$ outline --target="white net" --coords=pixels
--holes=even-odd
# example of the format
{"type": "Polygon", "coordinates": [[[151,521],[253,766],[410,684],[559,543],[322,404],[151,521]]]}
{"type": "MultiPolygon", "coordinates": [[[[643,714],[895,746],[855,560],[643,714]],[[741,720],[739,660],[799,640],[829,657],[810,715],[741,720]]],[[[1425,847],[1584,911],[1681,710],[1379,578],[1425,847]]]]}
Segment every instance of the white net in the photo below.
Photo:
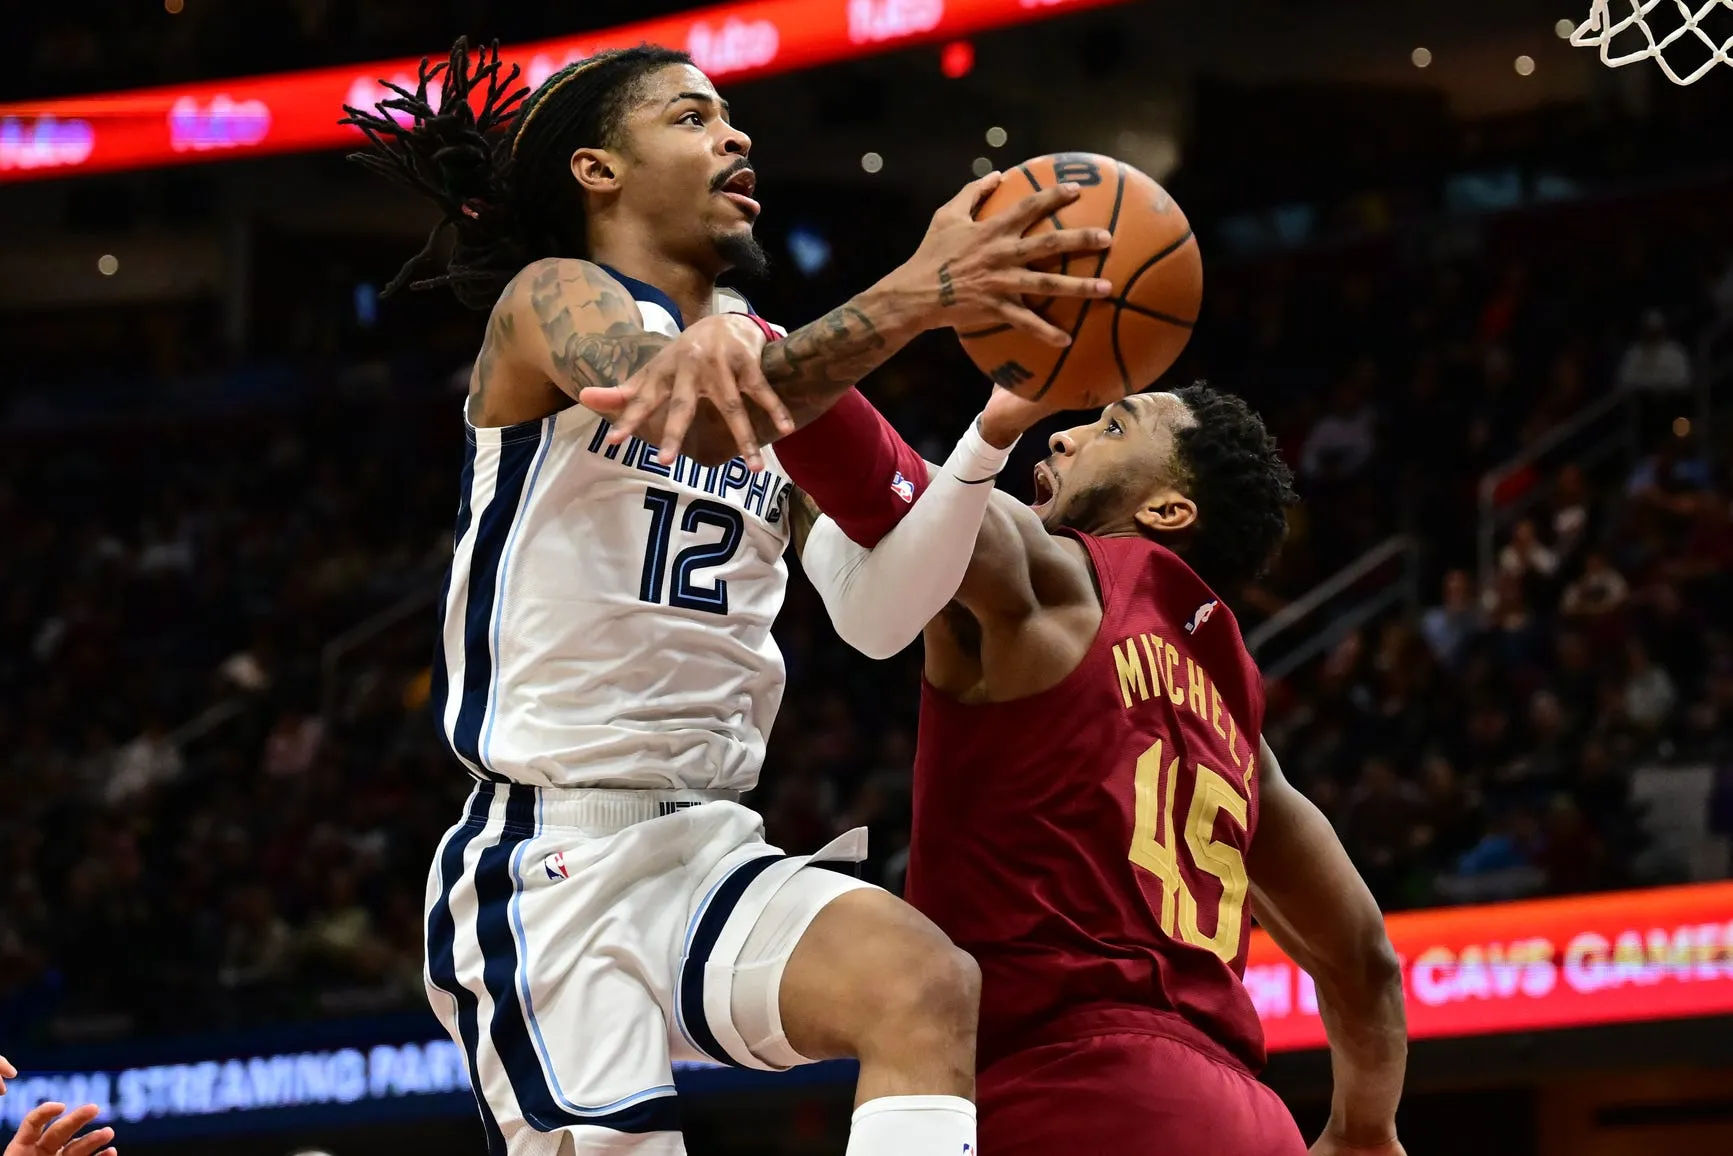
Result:
{"type": "Polygon", "coordinates": [[[1733,0],[1594,0],[1590,16],[1569,38],[1573,45],[1599,48],[1602,63],[1615,68],[1652,58],[1674,84],[1691,85],[1719,65],[1733,65],[1733,0]],[[1629,15],[1617,16],[1628,7],[1629,15]]]}

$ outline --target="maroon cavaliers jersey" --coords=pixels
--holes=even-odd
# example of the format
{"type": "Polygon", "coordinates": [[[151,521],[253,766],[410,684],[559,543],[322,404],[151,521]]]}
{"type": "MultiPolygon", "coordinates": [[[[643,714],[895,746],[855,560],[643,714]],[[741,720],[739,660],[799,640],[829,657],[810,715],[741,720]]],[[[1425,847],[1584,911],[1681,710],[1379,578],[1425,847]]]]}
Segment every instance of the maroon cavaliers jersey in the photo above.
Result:
{"type": "Polygon", "coordinates": [[[1051,690],[1012,702],[968,706],[924,686],[916,766],[908,899],[978,960],[983,973],[979,1066],[1051,1034],[1064,1016],[1098,1011],[1197,1043],[1200,1034],[1255,1072],[1265,1061],[1261,1026],[1242,982],[1250,921],[1245,860],[1258,816],[1257,756],[1264,703],[1261,679],[1230,610],[1176,554],[1141,538],[1106,539],[1076,534],[1090,554],[1104,606],[1100,631],[1077,669],[1051,690]]]}

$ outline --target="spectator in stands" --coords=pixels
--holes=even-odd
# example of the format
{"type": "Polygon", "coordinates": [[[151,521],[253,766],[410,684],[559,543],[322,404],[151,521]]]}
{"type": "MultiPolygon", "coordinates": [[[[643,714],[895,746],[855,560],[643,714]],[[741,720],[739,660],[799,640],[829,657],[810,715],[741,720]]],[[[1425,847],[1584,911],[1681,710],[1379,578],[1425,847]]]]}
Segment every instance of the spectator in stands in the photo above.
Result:
{"type": "Polygon", "coordinates": [[[1639,336],[1626,350],[1618,368],[1615,383],[1618,388],[1636,397],[1639,428],[1649,437],[1669,432],[1691,408],[1690,392],[1694,380],[1690,357],[1683,344],[1671,334],[1664,313],[1652,309],[1644,316],[1639,336]]]}
{"type": "Polygon", "coordinates": [[[1545,580],[1553,577],[1559,566],[1559,556],[1542,542],[1536,524],[1530,519],[1524,519],[1516,523],[1509,542],[1502,548],[1499,557],[1500,572],[1525,581],[1532,579],[1545,580]]]}
{"type": "Polygon", "coordinates": [[[1558,792],[1550,799],[1537,861],[1544,873],[1548,890],[1555,893],[1568,894],[1587,890],[1602,883],[1605,875],[1606,841],[1591,825],[1574,799],[1568,793],[1558,792]]]}
{"type": "Polygon", "coordinates": [[[217,972],[218,982],[225,988],[241,993],[285,982],[293,976],[294,954],[293,933],[279,912],[272,891],[260,880],[237,887],[230,895],[228,905],[228,924],[217,972]]]}
{"type": "Polygon", "coordinates": [[[1454,879],[1442,879],[1437,882],[1441,893],[1454,899],[1487,901],[1513,898],[1532,893],[1544,884],[1545,876],[1536,865],[1543,851],[1543,836],[1533,813],[1525,807],[1513,806],[1496,813],[1486,834],[1455,864],[1454,879]]]}
{"type": "Polygon", "coordinates": [[[1561,468],[1555,478],[1549,501],[1549,526],[1552,547],[1560,564],[1567,567],[1573,563],[1589,535],[1591,527],[1588,483],[1581,465],[1571,463],[1561,468]]]}
{"type": "Polygon", "coordinates": [[[1664,575],[1686,592],[1697,605],[1727,605],[1733,589],[1733,506],[1723,492],[1708,491],[1698,495],[1694,508],[1695,512],[1678,550],[1665,561],[1664,575]]]}
{"type": "Polygon", "coordinates": [[[1301,451],[1301,472],[1306,479],[1324,483],[1344,481],[1357,475],[1372,459],[1377,447],[1376,413],[1372,405],[1374,371],[1370,363],[1362,361],[1349,378],[1336,388],[1329,411],[1317,420],[1308,434],[1301,451]]]}
{"type": "Polygon", "coordinates": [[[1626,493],[1639,509],[1651,507],[1677,517],[1687,517],[1695,510],[1696,504],[1693,496],[1710,488],[1712,480],[1708,464],[1700,458],[1687,456],[1682,438],[1670,433],[1657,436],[1654,450],[1642,459],[1633,470],[1626,483],[1626,493]]]}
{"type": "Polygon", "coordinates": [[[1628,584],[1622,574],[1613,568],[1604,553],[1595,550],[1586,556],[1581,574],[1566,586],[1561,604],[1561,612],[1567,616],[1588,617],[1604,615],[1620,609],[1629,593],[1628,584]]]}
{"type": "Polygon", "coordinates": [[[1422,769],[1424,815],[1415,831],[1413,845],[1422,865],[1431,873],[1445,870],[1476,844],[1485,828],[1480,792],[1460,777],[1450,759],[1440,752],[1432,751],[1424,758],[1422,769]]]}
{"type": "Polygon", "coordinates": [[[1374,754],[1363,761],[1359,780],[1347,799],[1340,826],[1342,838],[1373,892],[1380,896],[1396,896],[1403,884],[1415,835],[1425,813],[1424,798],[1414,785],[1398,777],[1389,758],[1374,754]]]}
{"type": "Polygon", "coordinates": [[[152,717],[143,732],[118,750],[115,754],[111,771],[106,777],[104,798],[111,806],[135,802],[142,796],[179,778],[185,768],[180,752],[168,735],[160,718],[152,717]]]}
{"type": "Polygon", "coordinates": [[[1627,643],[1626,654],[1627,671],[1623,689],[1625,716],[1637,727],[1652,734],[1660,731],[1670,719],[1678,700],[1678,692],[1672,675],[1663,667],[1653,661],[1645,643],[1634,637],[1627,643]]]}
{"type": "Polygon", "coordinates": [[[1466,643],[1484,628],[1485,616],[1474,588],[1473,580],[1467,571],[1458,569],[1445,574],[1442,601],[1425,612],[1421,624],[1421,632],[1434,657],[1448,668],[1456,665],[1466,643]]]}
{"type": "Polygon", "coordinates": [[[1689,389],[1692,383],[1692,369],[1689,355],[1683,345],[1671,333],[1664,313],[1658,309],[1652,309],[1643,315],[1639,336],[1624,352],[1614,382],[1619,389],[1661,395],[1678,395],[1689,389]]]}

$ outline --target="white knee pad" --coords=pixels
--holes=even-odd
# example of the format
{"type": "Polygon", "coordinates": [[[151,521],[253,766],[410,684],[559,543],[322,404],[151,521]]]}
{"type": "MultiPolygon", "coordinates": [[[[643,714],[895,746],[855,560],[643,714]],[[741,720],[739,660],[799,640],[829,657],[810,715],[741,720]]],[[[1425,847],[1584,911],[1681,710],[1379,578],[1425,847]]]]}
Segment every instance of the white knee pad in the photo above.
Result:
{"type": "Polygon", "coordinates": [[[730,996],[731,1017],[736,1030],[746,1042],[754,1057],[770,1068],[782,1070],[814,1061],[792,1049],[784,1032],[780,1012],[780,987],[786,966],[798,942],[821,910],[840,895],[872,885],[831,870],[807,866],[796,873],[771,898],[749,933],[734,968],[730,996]]]}

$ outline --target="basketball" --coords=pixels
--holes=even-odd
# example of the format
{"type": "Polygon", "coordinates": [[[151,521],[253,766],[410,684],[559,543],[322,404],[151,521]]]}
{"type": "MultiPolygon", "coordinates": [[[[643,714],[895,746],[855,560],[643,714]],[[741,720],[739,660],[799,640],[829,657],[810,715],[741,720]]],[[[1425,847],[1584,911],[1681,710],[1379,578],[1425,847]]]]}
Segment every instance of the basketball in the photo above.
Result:
{"type": "Polygon", "coordinates": [[[1095,409],[1150,386],[1173,365],[1189,340],[1201,305],[1203,271],[1200,250],[1183,210],[1156,181],[1132,166],[1099,154],[1068,152],[1034,158],[1006,171],[1001,185],[980,205],[976,219],[985,219],[1010,209],[1031,193],[1068,181],[1081,187],[1080,198],[1032,227],[1030,233],[1059,228],[1101,227],[1114,237],[1107,252],[1074,254],[1038,263],[1033,268],[1074,276],[1103,277],[1113,284],[1114,297],[1099,300],[1027,299],[1028,307],[1073,337],[1070,346],[1056,349],[1003,324],[959,334],[966,353],[992,381],[1026,398],[1046,401],[1065,409],[1095,409]]]}

